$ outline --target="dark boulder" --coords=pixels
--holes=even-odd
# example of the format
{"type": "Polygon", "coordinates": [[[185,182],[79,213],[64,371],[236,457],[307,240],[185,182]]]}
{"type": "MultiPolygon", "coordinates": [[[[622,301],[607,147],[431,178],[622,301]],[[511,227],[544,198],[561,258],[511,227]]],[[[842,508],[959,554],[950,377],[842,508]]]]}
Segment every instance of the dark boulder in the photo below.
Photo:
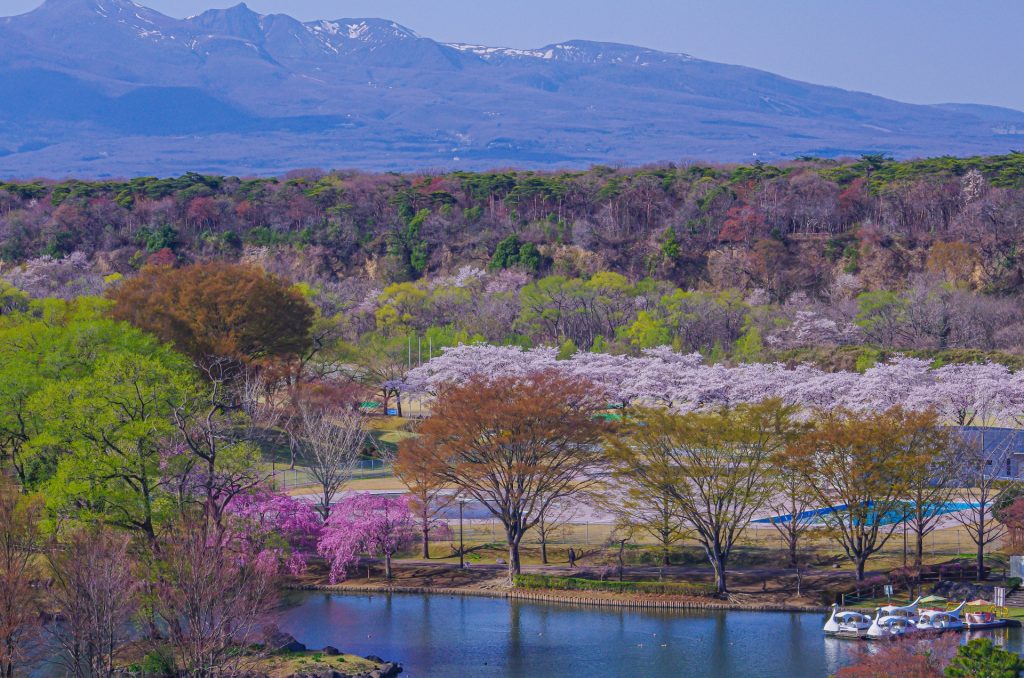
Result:
{"type": "Polygon", "coordinates": [[[263,641],[265,648],[273,653],[286,652],[303,652],[307,650],[307,647],[290,634],[286,633],[275,628],[273,629],[265,630],[263,641]]]}
{"type": "Polygon", "coordinates": [[[350,678],[349,674],[346,674],[336,670],[328,669],[318,673],[315,678],[350,678]]]}

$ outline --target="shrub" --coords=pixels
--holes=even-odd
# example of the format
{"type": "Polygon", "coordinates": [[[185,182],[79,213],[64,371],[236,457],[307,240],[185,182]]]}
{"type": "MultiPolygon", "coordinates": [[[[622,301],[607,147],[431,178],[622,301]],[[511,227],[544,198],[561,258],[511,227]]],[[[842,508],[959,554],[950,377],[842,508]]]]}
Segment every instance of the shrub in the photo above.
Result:
{"type": "Polygon", "coordinates": [[[942,678],[944,666],[956,651],[958,636],[949,635],[938,639],[919,641],[912,638],[905,638],[897,640],[880,647],[867,648],[861,647],[854,650],[854,663],[840,669],[834,674],[836,678],[942,678]]]}
{"type": "Polygon", "coordinates": [[[515,577],[514,582],[517,587],[528,589],[539,589],[597,591],[620,593],[643,593],[652,594],[706,596],[715,594],[715,585],[707,584],[672,582],[633,582],[603,581],[579,578],[554,577],[536,574],[522,574],[515,577]]]}
{"type": "Polygon", "coordinates": [[[1007,582],[1007,586],[1010,590],[1014,590],[1020,587],[1024,581],[1019,577],[1010,577],[1007,582]]]}
{"type": "Polygon", "coordinates": [[[144,676],[173,676],[177,674],[177,670],[173,658],[161,650],[156,650],[148,653],[144,656],[141,665],[141,670],[144,676]]]}
{"type": "Polygon", "coordinates": [[[1024,660],[1017,654],[995,646],[989,638],[976,638],[961,647],[946,670],[945,675],[951,678],[1016,678],[1024,667],[1024,660]]]}

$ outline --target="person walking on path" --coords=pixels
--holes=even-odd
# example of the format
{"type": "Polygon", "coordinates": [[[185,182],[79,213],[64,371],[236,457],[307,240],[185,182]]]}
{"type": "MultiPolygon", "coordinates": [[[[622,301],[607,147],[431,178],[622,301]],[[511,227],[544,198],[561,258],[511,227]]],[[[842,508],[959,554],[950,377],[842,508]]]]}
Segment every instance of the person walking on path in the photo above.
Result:
{"type": "Polygon", "coordinates": [[[568,559],[570,568],[575,568],[576,554],[573,548],[571,546],[568,551],[568,559]]]}

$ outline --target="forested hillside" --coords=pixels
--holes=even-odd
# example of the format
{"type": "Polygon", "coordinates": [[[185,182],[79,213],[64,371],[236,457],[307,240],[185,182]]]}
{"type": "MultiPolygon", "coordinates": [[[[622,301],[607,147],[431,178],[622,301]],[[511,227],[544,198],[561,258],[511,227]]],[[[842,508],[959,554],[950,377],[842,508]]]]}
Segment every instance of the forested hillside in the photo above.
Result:
{"type": "MultiPolygon", "coordinates": [[[[67,180],[0,183],[0,251],[5,279],[31,296],[92,294],[148,264],[173,265],[215,259],[252,261],[302,284],[325,317],[339,318],[347,341],[381,343],[419,335],[433,348],[463,339],[624,352],[664,344],[726,358],[757,359],[769,352],[797,357],[831,346],[857,345],[889,350],[1014,352],[1024,344],[1020,299],[1024,278],[1024,153],[1003,156],[897,162],[875,155],[845,162],[809,158],[784,165],[687,165],[549,173],[515,171],[412,175],[298,171],[276,180],[194,175],[97,182],[67,180]]],[[[848,354],[823,351],[846,368],[870,359],[863,348],[848,354]]]]}

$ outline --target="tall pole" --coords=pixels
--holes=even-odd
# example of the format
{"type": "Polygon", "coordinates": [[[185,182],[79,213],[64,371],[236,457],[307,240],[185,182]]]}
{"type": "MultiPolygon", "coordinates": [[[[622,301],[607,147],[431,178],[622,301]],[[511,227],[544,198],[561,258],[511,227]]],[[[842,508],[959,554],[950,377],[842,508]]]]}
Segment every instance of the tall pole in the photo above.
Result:
{"type": "Polygon", "coordinates": [[[459,528],[460,542],[459,555],[460,569],[464,569],[464,552],[463,529],[463,516],[464,502],[460,500],[459,503],[459,528]]]}
{"type": "Polygon", "coordinates": [[[907,516],[906,507],[904,504],[903,511],[903,567],[906,568],[907,566],[907,516]]]}

